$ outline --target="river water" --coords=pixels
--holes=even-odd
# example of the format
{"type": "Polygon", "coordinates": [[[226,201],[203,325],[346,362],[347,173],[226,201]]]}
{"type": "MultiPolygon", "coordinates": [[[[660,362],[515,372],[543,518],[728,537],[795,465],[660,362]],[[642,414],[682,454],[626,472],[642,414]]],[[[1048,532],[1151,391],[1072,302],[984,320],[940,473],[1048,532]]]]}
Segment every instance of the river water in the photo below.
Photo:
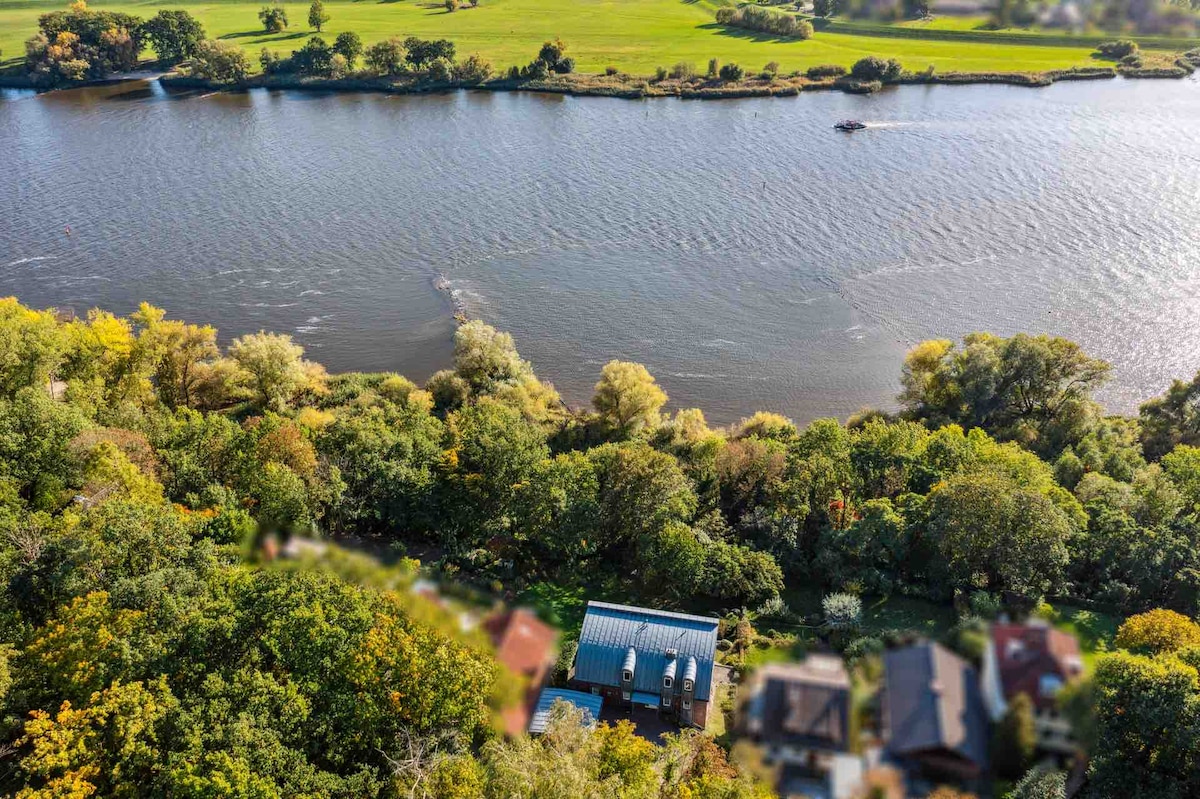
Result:
{"type": "Polygon", "coordinates": [[[0,102],[0,295],[15,294],[27,304],[130,312],[141,299],[165,307],[173,317],[217,324],[224,340],[259,328],[290,333],[331,370],[396,370],[420,380],[449,362],[455,297],[468,313],[513,333],[523,354],[575,405],[587,402],[601,365],[613,357],[644,362],[667,389],[673,407],[702,406],[712,421],[725,423],[762,408],[803,420],[892,404],[905,349],[925,337],[958,337],[971,330],[1047,332],[1072,337],[1117,367],[1101,399],[1122,413],[1200,366],[1200,82],[1115,80],[1032,89],[1000,86],[904,87],[865,97],[823,92],[785,99],[639,102],[512,93],[463,92],[418,97],[254,91],[241,94],[168,94],[156,83],[127,83],[45,95],[9,91],[0,102]],[[838,134],[830,123],[847,116],[872,123],[864,133],[838,134]]]}

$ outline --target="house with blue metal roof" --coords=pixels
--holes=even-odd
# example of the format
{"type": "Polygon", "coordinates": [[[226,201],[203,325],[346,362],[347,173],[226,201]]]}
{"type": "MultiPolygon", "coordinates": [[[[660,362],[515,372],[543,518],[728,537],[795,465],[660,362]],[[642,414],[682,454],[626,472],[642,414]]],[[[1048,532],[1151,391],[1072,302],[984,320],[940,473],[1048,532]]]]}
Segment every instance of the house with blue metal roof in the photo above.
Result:
{"type": "Polygon", "coordinates": [[[626,708],[641,706],[655,708],[659,713],[674,718],[682,725],[704,728],[711,698],[718,625],[718,619],[593,601],[588,604],[571,673],[571,686],[604,698],[604,702],[626,708]]]}

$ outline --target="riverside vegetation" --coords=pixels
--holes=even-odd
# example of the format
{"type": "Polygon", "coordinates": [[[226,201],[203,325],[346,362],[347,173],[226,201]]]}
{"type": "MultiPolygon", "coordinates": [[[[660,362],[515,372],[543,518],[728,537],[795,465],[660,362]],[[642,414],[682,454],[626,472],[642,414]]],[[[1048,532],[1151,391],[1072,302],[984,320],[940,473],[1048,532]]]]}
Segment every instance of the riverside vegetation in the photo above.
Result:
{"type": "MultiPolygon", "coordinates": [[[[692,4],[580,7],[567,17],[536,7],[516,8],[543,0],[514,0],[498,5],[451,1],[436,15],[409,3],[362,5],[317,2],[310,6],[226,4],[173,9],[144,22],[117,5],[97,12],[76,1],[69,12],[38,14],[37,3],[8,7],[0,0],[0,29],[17,38],[37,26],[42,32],[24,47],[33,79],[41,85],[60,85],[122,71],[149,45],[163,67],[181,63],[194,79],[214,83],[247,81],[274,85],[353,80],[353,87],[402,89],[425,85],[477,85],[488,80],[493,88],[509,88],[519,79],[525,87],[627,96],[723,96],[735,94],[793,94],[806,88],[875,89],[875,81],[812,80],[810,68],[835,63],[847,69],[871,54],[902,64],[906,71],[894,80],[960,82],[989,79],[1036,86],[1063,77],[1101,77],[1121,73],[1148,76],[1180,76],[1192,70],[1192,60],[1177,56],[1187,42],[1142,36],[1144,52],[1138,63],[1096,63],[1094,47],[1101,41],[1086,37],[1067,43],[1063,38],[1004,32],[986,33],[938,29],[927,40],[922,29],[803,18],[792,12],[761,8],[692,4]],[[333,40],[343,35],[356,37],[366,46],[407,39],[452,42],[458,52],[473,52],[473,64],[462,77],[440,61],[400,76],[334,53],[325,58],[333,40]],[[562,35],[571,43],[572,70],[521,73],[543,41],[557,42],[562,35]],[[292,63],[310,70],[268,80],[267,63],[286,64],[307,34],[296,27],[305,18],[316,36],[307,54],[317,58],[292,63]],[[167,41],[174,33],[196,42],[211,34],[213,40],[184,52],[167,41]],[[696,68],[715,59],[719,68],[706,72],[696,68]],[[605,25],[628,24],[619,35],[605,25]],[[109,58],[113,49],[124,49],[124,58],[109,58]],[[748,28],[747,35],[721,35],[748,28]]],[[[22,41],[0,35],[0,48],[18,70],[22,41]]]]}
{"type": "MultiPolygon", "coordinates": [[[[960,646],[987,616],[1034,612],[1046,598],[1135,613],[1071,699],[1092,755],[1089,796],[1185,797],[1200,789],[1200,626],[1200,377],[1178,381],[1133,418],[1106,416],[1091,398],[1110,368],[1063,338],[983,335],[921,343],[904,359],[899,413],[864,411],[845,423],[823,418],[800,428],[778,414],[760,412],[726,430],[710,428],[698,408],[664,412],[667,396],[644,366],[613,360],[600,371],[591,410],[568,409],[504,334],[474,320],[455,333],[453,365],[418,385],[396,374],[328,374],[285,335],[251,333],[220,349],[214,327],[176,322],[148,304],[126,319],[98,310],[71,321],[0,299],[0,710],[5,732],[3,789],[25,799],[82,796],[748,797],[768,795],[707,737],[685,732],[655,750],[622,725],[581,732],[569,723],[541,741],[496,739],[489,718],[509,683],[481,644],[403,590],[418,568],[567,613],[585,596],[784,622],[797,617],[781,598],[797,588],[957,608],[960,646]],[[428,562],[381,569],[344,556],[316,570],[256,563],[244,555],[268,534],[366,538],[378,546],[429,551],[428,562]]],[[[897,632],[856,633],[857,598],[826,597],[831,643],[853,658],[872,656],[897,632]]]]}

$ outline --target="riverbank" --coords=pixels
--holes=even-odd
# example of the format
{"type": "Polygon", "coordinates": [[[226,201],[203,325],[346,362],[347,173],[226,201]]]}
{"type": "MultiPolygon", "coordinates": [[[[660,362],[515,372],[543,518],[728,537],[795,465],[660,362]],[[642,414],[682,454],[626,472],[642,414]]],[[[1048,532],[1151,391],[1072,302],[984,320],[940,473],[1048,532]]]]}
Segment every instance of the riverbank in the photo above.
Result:
{"type": "Polygon", "coordinates": [[[1034,87],[1048,86],[1059,81],[1101,80],[1122,76],[1132,78],[1182,78],[1192,74],[1196,66],[1181,58],[1173,67],[1134,69],[1122,67],[1100,66],[1030,73],[986,73],[936,72],[904,73],[898,80],[885,84],[875,81],[860,81],[848,77],[813,79],[802,76],[756,77],[734,82],[699,78],[683,80],[669,78],[662,80],[630,75],[558,75],[539,80],[516,80],[498,78],[478,83],[420,80],[411,78],[359,77],[337,79],[288,75],[255,75],[240,83],[215,82],[176,74],[162,77],[161,84],[168,89],[216,91],[240,91],[257,88],[328,92],[380,92],[396,94],[417,94],[469,89],[489,91],[517,91],[635,99],[669,97],[685,99],[730,99],[754,97],[785,97],[813,91],[840,91],[857,94],[873,93],[889,85],[952,85],[995,84],[1034,87]]]}

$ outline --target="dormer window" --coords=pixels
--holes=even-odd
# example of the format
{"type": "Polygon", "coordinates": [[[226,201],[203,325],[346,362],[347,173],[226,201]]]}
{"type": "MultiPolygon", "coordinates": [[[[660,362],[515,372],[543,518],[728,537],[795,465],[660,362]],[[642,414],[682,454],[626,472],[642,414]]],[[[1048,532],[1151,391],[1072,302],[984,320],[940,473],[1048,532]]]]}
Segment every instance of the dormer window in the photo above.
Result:
{"type": "Polygon", "coordinates": [[[693,689],[693,683],[690,679],[685,679],[683,683],[683,690],[686,692],[691,692],[693,689]]]}
{"type": "Polygon", "coordinates": [[[663,679],[663,687],[670,689],[673,685],[673,679],[669,676],[665,676],[663,679]]]}
{"type": "Polygon", "coordinates": [[[632,682],[633,676],[632,672],[628,670],[623,670],[622,675],[622,680],[625,682],[632,682]]]}

